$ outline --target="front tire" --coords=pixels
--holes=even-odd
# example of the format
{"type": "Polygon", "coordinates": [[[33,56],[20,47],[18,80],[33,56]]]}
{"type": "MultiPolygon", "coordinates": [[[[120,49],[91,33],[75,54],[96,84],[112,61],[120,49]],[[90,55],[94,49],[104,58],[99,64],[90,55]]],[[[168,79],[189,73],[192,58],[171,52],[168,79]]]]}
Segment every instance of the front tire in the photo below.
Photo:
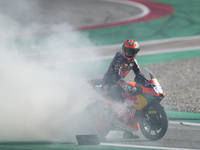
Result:
{"type": "Polygon", "coordinates": [[[165,134],[168,128],[168,118],[166,113],[163,107],[156,108],[157,114],[153,114],[153,116],[148,115],[147,113],[141,118],[139,122],[140,126],[140,129],[143,135],[148,139],[152,141],[155,141],[161,139],[165,134]]]}

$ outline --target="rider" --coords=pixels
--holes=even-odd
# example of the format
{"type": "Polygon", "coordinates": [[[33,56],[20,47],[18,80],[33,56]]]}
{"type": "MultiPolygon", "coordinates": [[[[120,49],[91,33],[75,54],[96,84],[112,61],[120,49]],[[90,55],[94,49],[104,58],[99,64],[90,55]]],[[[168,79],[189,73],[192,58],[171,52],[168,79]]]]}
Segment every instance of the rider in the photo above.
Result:
{"type": "MultiPolygon", "coordinates": [[[[129,93],[130,92],[136,92],[137,88],[136,87],[128,86],[130,85],[126,83],[123,78],[125,78],[128,73],[129,73],[132,69],[136,76],[135,79],[136,82],[141,81],[144,79],[144,75],[143,75],[135,58],[140,50],[139,46],[137,41],[130,39],[126,40],[122,47],[122,52],[117,52],[110,65],[108,70],[104,76],[103,81],[102,79],[102,84],[106,98],[116,100],[116,98],[118,98],[117,100],[123,100],[123,98],[121,94],[121,92],[116,92],[116,89],[112,89],[120,86],[115,86],[117,85],[121,82],[123,86],[119,88],[129,93]]],[[[100,120],[99,118],[98,130],[104,130],[106,125],[106,119],[105,115],[101,115],[100,120]]],[[[132,134],[134,133],[126,131],[124,133],[124,137],[131,138],[138,138],[140,137],[132,134]]],[[[106,105],[104,109],[108,108],[106,105]]]]}
{"type": "MultiPolygon", "coordinates": [[[[110,95],[113,96],[111,88],[118,82],[124,82],[123,78],[127,77],[126,76],[132,69],[136,76],[135,81],[138,82],[144,81],[144,76],[141,71],[137,62],[135,58],[140,50],[138,43],[138,42],[131,39],[128,40],[126,40],[122,47],[122,52],[117,52],[110,65],[108,70],[104,76],[103,81],[102,79],[102,84],[104,88],[104,92],[108,95],[106,96],[110,95]]],[[[129,84],[124,84],[125,86],[123,87],[125,91],[129,92],[134,91],[137,89],[135,88],[130,88],[132,87],[127,85],[129,84]]]]}

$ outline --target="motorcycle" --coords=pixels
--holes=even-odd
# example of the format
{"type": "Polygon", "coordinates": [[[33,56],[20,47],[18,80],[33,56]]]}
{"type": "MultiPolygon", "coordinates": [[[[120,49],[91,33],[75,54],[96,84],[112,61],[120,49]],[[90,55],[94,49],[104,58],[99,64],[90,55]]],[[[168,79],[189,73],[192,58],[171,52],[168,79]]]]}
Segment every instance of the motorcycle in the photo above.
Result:
{"type": "MultiPolygon", "coordinates": [[[[106,129],[100,133],[106,136],[111,130],[118,131],[129,131],[134,132],[140,130],[143,135],[148,139],[152,141],[158,140],[162,138],[165,134],[168,128],[168,118],[163,106],[160,104],[161,100],[165,97],[165,93],[158,81],[151,71],[147,68],[142,68],[142,72],[145,76],[146,80],[140,83],[134,82],[130,82],[124,83],[118,80],[118,84],[122,87],[126,85],[133,87],[137,87],[137,91],[133,93],[129,93],[125,91],[120,93],[124,98],[123,102],[115,102],[107,100],[98,100],[93,102],[86,106],[85,111],[88,117],[93,121],[92,125],[94,130],[96,129],[99,119],[102,114],[108,117],[109,123],[106,124],[106,129]],[[105,103],[110,103],[110,109],[105,109],[105,103]]],[[[87,82],[93,87],[93,89],[103,96],[105,96],[105,87],[103,87],[101,83],[101,79],[95,79],[87,82]]],[[[92,130],[92,128],[89,129],[92,130]]]]}

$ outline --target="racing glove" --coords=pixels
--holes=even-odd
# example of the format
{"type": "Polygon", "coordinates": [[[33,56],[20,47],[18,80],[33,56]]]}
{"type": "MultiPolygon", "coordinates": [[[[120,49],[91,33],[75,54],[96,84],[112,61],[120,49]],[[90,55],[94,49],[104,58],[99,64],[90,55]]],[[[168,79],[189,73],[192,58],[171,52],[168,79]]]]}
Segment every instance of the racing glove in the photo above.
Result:
{"type": "Polygon", "coordinates": [[[124,80],[125,79],[120,78],[118,81],[118,83],[127,93],[131,94],[136,92],[137,90],[137,88],[133,86],[131,86],[131,85],[126,83],[124,80]]]}
{"type": "Polygon", "coordinates": [[[137,88],[132,86],[128,84],[126,84],[125,86],[124,84],[124,89],[127,93],[131,94],[136,92],[137,90],[137,88]]]}

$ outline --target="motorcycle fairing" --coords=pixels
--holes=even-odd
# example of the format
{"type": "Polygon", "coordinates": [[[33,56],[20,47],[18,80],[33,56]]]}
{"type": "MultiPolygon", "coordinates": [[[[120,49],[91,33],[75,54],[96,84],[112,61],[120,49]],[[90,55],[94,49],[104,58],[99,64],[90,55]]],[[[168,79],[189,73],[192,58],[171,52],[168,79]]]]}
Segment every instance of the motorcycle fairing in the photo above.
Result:
{"type": "Polygon", "coordinates": [[[150,96],[159,96],[159,92],[158,94],[156,93],[155,92],[153,88],[149,88],[147,87],[141,86],[143,91],[143,93],[148,94],[150,96]]]}
{"type": "Polygon", "coordinates": [[[114,106],[113,108],[115,112],[112,118],[113,122],[116,126],[124,129],[125,130],[130,130],[128,131],[134,130],[138,130],[136,131],[140,130],[140,128],[139,124],[134,117],[135,117],[136,111],[138,111],[133,108],[132,108],[130,113],[129,111],[129,115],[125,113],[123,112],[125,111],[123,111],[118,108],[114,106]]]}
{"type": "Polygon", "coordinates": [[[152,78],[151,80],[147,81],[146,80],[145,86],[152,85],[160,85],[160,84],[156,78],[152,78]]]}
{"type": "Polygon", "coordinates": [[[161,85],[157,85],[151,86],[153,85],[147,85],[149,86],[145,87],[141,85],[140,86],[142,90],[143,95],[142,93],[142,95],[147,99],[148,103],[149,103],[154,100],[158,98],[162,99],[163,98],[165,97],[165,93],[160,86],[161,85]],[[159,89],[156,91],[154,90],[159,89]]]}
{"type": "Polygon", "coordinates": [[[140,106],[137,106],[133,105],[134,108],[138,110],[142,110],[148,103],[147,99],[143,96],[141,95],[136,95],[137,98],[139,102],[140,106]]]}
{"type": "Polygon", "coordinates": [[[127,93],[128,94],[123,94],[122,92],[123,98],[124,96],[124,101],[125,101],[130,105],[134,107],[134,108],[138,110],[142,110],[148,103],[146,98],[143,96],[139,94],[140,95],[131,95],[127,93]]]}

